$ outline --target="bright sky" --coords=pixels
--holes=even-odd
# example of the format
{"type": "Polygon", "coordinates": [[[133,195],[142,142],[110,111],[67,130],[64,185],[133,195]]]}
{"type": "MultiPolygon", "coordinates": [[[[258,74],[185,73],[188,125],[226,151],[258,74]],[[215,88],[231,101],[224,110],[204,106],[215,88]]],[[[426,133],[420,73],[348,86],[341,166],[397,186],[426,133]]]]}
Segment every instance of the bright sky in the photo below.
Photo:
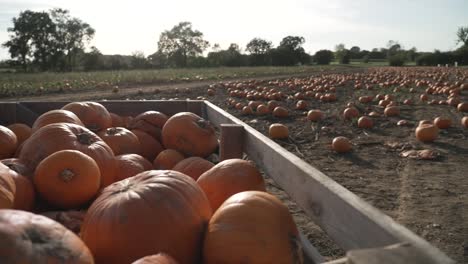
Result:
{"type": "MultiPolygon", "coordinates": [[[[194,28],[203,32],[210,44],[219,43],[222,48],[227,48],[231,42],[237,43],[243,48],[254,36],[271,40],[275,46],[287,35],[302,35],[306,40],[304,48],[312,54],[321,49],[334,49],[335,44],[344,43],[348,49],[355,45],[369,50],[375,47],[384,47],[389,40],[397,40],[406,48],[416,47],[419,51],[450,50],[456,48],[456,31],[459,26],[468,26],[468,0],[384,0],[259,0],[121,0],[33,0],[0,0],[0,43],[4,43],[8,38],[7,28],[12,26],[11,19],[24,10],[40,11],[58,7],[70,10],[72,16],[78,17],[89,24],[97,31],[92,44],[105,54],[130,54],[135,51],[143,51],[147,56],[157,50],[157,43],[160,33],[182,21],[191,21],[194,28]]],[[[9,58],[7,50],[0,47],[0,60],[9,58]]]]}

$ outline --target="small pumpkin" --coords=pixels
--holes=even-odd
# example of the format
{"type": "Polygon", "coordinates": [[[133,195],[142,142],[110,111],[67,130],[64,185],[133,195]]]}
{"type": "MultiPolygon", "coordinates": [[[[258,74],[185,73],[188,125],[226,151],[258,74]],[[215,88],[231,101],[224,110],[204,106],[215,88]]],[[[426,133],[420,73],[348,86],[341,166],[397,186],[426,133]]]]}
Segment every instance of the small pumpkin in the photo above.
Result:
{"type": "Polygon", "coordinates": [[[35,121],[32,126],[32,133],[47,125],[55,123],[69,123],[84,126],[84,125],[78,116],[74,113],[70,111],[61,109],[55,109],[57,110],[52,110],[45,113],[39,116],[35,121]]]}
{"type": "Polygon", "coordinates": [[[136,135],[140,143],[140,154],[148,160],[152,162],[163,149],[164,149],[160,142],[153,137],[151,136],[147,133],[141,130],[136,129],[134,129],[130,131],[136,135]]]}
{"type": "Polygon", "coordinates": [[[313,109],[315,110],[310,110],[307,114],[307,119],[311,121],[316,122],[321,121],[324,117],[324,115],[322,111],[317,109],[313,109]]]}
{"type": "Polygon", "coordinates": [[[18,145],[18,141],[17,137],[13,131],[6,127],[0,125],[0,159],[4,159],[13,157],[14,154],[18,145]]]}
{"type": "Polygon", "coordinates": [[[415,135],[418,140],[424,142],[432,142],[437,139],[439,131],[438,127],[436,125],[432,124],[421,124],[416,128],[415,133],[415,135]]]}
{"type": "Polygon", "coordinates": [[[287,208],[279,199],[265,192],[253,191],[245,191],[234,195],[227,199],[211,218],[205,235],[203,251],[203,259],[205,264],[223,263],[227,264],[248,263],[304,263],[302,249],[298,231],[293,219],[287,208]]]}
{"type": "Polygon", "coordinates": [[[384,115],[388,117],[397,116],[401,115],[400,114],[400,108],[396,106],[387,106],[384,111],[384,115]]]}
{"type": "Polygon", "coordinates": [[[195,180],[197,180],[200,176],[200,175],[204,173],[213,167],[214,165],[213,163],[209,161],[199,157],[190,157],[185,159],[184,159],[177,163],[172,169],[172,170],[177,171],[189,176],[195,180]]]}
{"type": "Polygon", "coordinates": [[[275,139],[284,139],[289,137],[289,131],[288,127],[284,125],[279,123],[275,123],[275,124],[270,125],[269,130],[269,134],[270,138],[275,139]]]}
{"type": "Polygon", "coordinates": [[[335,137],[332,142],[332,149],[337,152],[339,153],[343,153],[350,152],[352,148],[352,146],[350,141],[348,138],[341,136],[337,137],[335,137]]]}
{"type": "Polygon", "coordinates": [[[107,144],[113,151],[115,155],[130,154],[132,153],[137,154],[141,154],[141,148],[140,143],[138,137],[134,133],[127,129],[122,127],[112,127],[105,129],[98,132],[98,136],[107,143],[107,144]]]}
{"type": "Polygon", "coordinates": [[[373,126],[373,120],[371,118],[364,116],[363,116],[359,118],[357,124],[359,128],[368,129],[372,128],[373,126]]]}
{"type": "Polygon", "coordinates": [[[161,140],[161,131],[165,123],[167,122],[168,118],[165,114],[157,111],[147,111],[140,114],[133,119],[130,125],[130,129],[138,129],[143,131],[147,133],[152,136],[159,141],[161,140]]]}
{"type": "Polygon", "coordinates": [[[265,115],[269,113],[270,112],[268,107],[266,105],[262,104],[258,105],[258,106],[256,110],[256,114],[259,115],[265,115]]]}
{"type": "Polygon", "coordinates": [[[89,156],[79,151],[73,150],[61,150],[52,154],[40,162],[35,171],[34,180],[34,184],[41,197],[51,204],[61,208],[70,209],[76,208],[90,201],[97,193],[100,186],[101,176],[99,168],[96,162],[89,156]]]}
{"type": "Polygon", "coordinates": [[[0,209],[9,209],[13,208],[16,191],[16,187],[15,182],[12,175],[15,172],[11,170],[6,166],[1,163],[0,164],[0,209]]]}
{"type": "Polygon", "coordinates": [[[17,144],[18,146],[22,144],[25,140],[29,138],[32,133],[31,127],[28,126],[28,125],[20,123],[15,123],[8,126],[6,127],[8,128],[13,132],[14,132],[17,138],[18,142],[17,144]]]}
{"type": "Polygon", "coordinates": [[[449,128],[452,124],[452,120],[450,118],[442,117],[439,117],[435,118],[433,123],[440,129],[445,129],[449,128]]]}
{"type": "Polygon", "coordinates": [[[153,164],[143,157],[137,154],[125,154],[123,155],[116,156],[116,164],[117,168],[116,177],[116,182],[136,175],[142,172],[153,169],[153,164]]]}
{"type": "Polygon", "coordinates": [[[119,115],[115,113],[109,112],[109,113],[111,117],[112,123],[111,127],[123,127],[127,128],[126,124],[123,118],[119,115]]]}
{"type": "Polygon", "coordinates": [[[275,108],[274,107],[273,113],[272,111],[273,116],[280,118],[288,117],[289,116],[289,112],[286,108],[279,106],[275,108]]]}
{"type": "Polygon", "coordinates": [[[178,262],[168,255],[163,253],[159,253],[159,254],[143,257],[144,258],[139,259],[132,263],[133,264],[178,264],[178,262]]]}
{"type": "Polygon", "coordinates": [[[174,166],[185,158],[183,154],[176,150],[172,149],[167,149],[160,152],[153,162],[153,167],[154,169],[163,170],[169,170],[173,169],[174,166]]]}
{"type": "Polygon", "coordinates": [[[145,256],[165,252],[181,263],[199,263],[201,256],[203,234],[212,213],[208,200],[203,192],[193,179],[179,172],[163,170],[151,170],[139,174],[135,176],[115,183],[102,190],[101,194],[93,203],[88,210],[81,228],[81,237],[93,254],[97,263],[129,263],[145,256]]]}
{"type": "Polygon", "coordinates": [[[460,112],[468,112],[468,103],[464,102],[460,103],[459,103],[457,107],[457,110],[460,112]]]}
{"type": "Polygon", "coordinates": [[[212,168],[204,173],[198,178],[197,182],[201,188],[202,188],[210,202],[211,207],[215,212],[225,200],[234,194],[245,191],[251,190],[266,191],[264,179],[259,171],[252,162],[240,159],[227,159],[217,164],[212,168]]]}
{"type": "Polygon", "coordinates": [[[94,263],[93,257],[87,247],[79,237],[60,224],[44,216],[31,213],[19,210],[0,210],[0,250],[0,254],[2,263],[69,263],[92,264],[94,263]]]}
{"type": "Polygon", "coordinates": [[[101,104],[96,102],[72,102],[62,107],[63,110],[68,110],[76,114],[83,123],[87,128],[93,131],[97,131],[108,128],[112,126],[112,119],[109,113],[105,107],[101,104]]]}
{"type": "Polygon", "coordinates": [[[15,183],[16,189],[13,207],[12,209],[15,209],[29,211],[33,210],[34,205],[35,201],[35,190],[32,181],[28,178],[20,174],[16,171],[12,169],[13,173],[11,175],[15,183]]]}
{"type": "Polygon", "coordinates": [[[206,120],[193,113],[187,112],[183,112],[176,114],[167,120],[162,130],[162,142],[166,149],[174,149],[188,156],[196,156],[205,157],[214,152],[218,145],[218,141],[215,132],[214,128],[209,121],[206,120]]]}
{"type": "Polygon", "coordinates": [[[307,101],[301,100],[299,100],[296,104],[296,109],[299,110],[306,110],[308,106],[308,105],[307,101]]]}
{"type": "Polygon", "coordinates": [[[461,123],[462,127],[468,128],[468,116],[466,116],[461,119],[461,123]]]}
{"type": "Polygon", "coordinates": [[[349,107],[344,110],[343,115],[344,118],[349,120],[350,119],[357,118],[359,116],[359,112],[356,108],[352,107],[349,107]]]}

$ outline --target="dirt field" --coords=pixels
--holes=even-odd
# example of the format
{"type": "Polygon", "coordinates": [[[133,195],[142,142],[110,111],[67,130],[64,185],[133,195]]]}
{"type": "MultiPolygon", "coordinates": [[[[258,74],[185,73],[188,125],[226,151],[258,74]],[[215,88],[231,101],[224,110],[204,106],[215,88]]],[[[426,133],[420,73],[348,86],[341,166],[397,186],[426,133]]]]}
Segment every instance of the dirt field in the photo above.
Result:
{"type": "MultiPolygon", "coordinates": [[[[287,125],[290,130],[290,139],[276,141],[281,145],[317,168],[336,181],[430,242],[460,263],[468,263],[468,129],[463,129],[460,125],[460,119],[463,115],[452,106],[444,105],[429,105],[425,102],[419,102],[419,96],[427,87],[416,88],[416,93],[410,93],[406,88],[394,93],[392,84],[386,88],[360,89],[354,89],[350,80],[344,85],[336,87],[337,101],[324,103],[312,98],[305,99],[309,104],[308,109],[322,109],[326,117],[319,125],[306,120],[305,115],[306,111],[292,110],[298,99],[292,98],[281,100],[279,104],[290,109],[290,117],[279,119],[269,115],[263,116],[253,115],[245,116],[226,102],[229,97],[227,87],[214,86],[215,96],[207,96],[208,83],[193,85],[187,91],[185,86],[178,84],[179,91],[173,91],[174,86],[154,91],[155,87],[148,88],[139,92],[135,89],[115,94],[76,95],[81,99],[187,99],[199,99],[203,97],[220,106],[261,132],[267,135],[269,124],[280,122],[287,125]],[[356,101],[358,97],[364,95],[388,94],[393,93],[400,104],[401,113],[399,117],[373,117],[375,128],[365,130],[357,128],[356,121],[344,121],[340,113],[348,102],[354,102],[362,114],[372,111],[383,113],[383,108],[373,104],[361,104],[356,101]],[[446,130],[441,130],[437,142],[425,144],[417,141],[413,133],[419,121],[425,119],[432,120],[438,116],[447,116],[453,120],[453,126],[446,130]],[[353,142],[353,152],[346,154],[335,154],[330,147],[331,140],[336,136],[346,136],[353,142]],[[418,160],[399,156],[404,150],[432,149],[439,154],[435,160],[418,160]],[[396,122],[401,119],[409,120],[409,126],[397,126],[396,122]],[[402,105],[401,100],[411,98],[415,105],[402,105]]],[[[272,180],[267,177],[269,191],[281,198],[289,207],[299,227],[323,255],[332,259],[340,256],[344,253],[303,213],[272,180]]],[[[291,89],[281,85],[269,83],[269,78],[255,83],[265,87],[273,87],[288,95],[295,94],[291,89]]],[[[461,77],[460,73],[450,72],[444,77],[446,81],[461,77]]],[[[371,70],[359,69],[346,74],[373,74],[371,70]]],[[[437,95],[429,95],[430,99],[441,100],[447,96],[437,95]]],[[[468,101],[468,94],[465,90],[460,97],[461,101],[468,101]]],[[[248,100],[235,98],[239,102],[247,104],[248,100]]],[[[75,95],[70,95],[69,100],[76,100],[75,95]]]]}

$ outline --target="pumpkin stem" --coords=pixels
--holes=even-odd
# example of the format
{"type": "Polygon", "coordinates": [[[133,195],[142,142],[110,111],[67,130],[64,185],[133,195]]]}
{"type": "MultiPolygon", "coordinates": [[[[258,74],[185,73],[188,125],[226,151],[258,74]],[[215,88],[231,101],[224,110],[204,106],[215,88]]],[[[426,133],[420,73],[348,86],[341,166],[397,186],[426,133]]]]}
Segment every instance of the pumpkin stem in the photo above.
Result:
{"type": "Polygon", "coordinates": [[[69,182],[74,178],[75,174],[74,172],[69,169],[65,169],[60,173],[59,177],[65,182],[69,182]]]}
{"type": "Polygon", "coordinates": [[[117,134],[118,130],[116,127],[110,127],[112,128],[108,128],[106,132],[108,135],[113,135],[117,134]]]}
{"type": "Polygon", "coordinates": [[[84,132],[76,135],[77,137],[78,142],[85,145],[90,145],[95,142],[94,141],[94,140],[89,133],[84,132]]]}
{"type": "Polygon", "coordinates": [[[200,128],[205,129],[211,129],[212,127],[210,122],[206,120],[202,119],[200,119],[196,121],[196,123],[200,128]]]}

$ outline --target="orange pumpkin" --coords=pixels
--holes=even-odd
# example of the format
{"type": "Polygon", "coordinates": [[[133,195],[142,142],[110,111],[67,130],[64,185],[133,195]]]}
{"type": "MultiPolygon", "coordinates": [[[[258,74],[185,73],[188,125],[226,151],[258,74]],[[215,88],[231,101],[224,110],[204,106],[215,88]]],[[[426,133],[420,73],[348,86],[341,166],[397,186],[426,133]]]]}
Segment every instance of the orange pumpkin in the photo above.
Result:
{"type": "Polygon", "coordinates": [[[273,116],[281,118],[287,117],[289,116],[289,112],[286,108],[279,106],[275,108],[274,108],[273,112],[273,116]]]}
{"type": "Polygon", "coordinates": [[[173,169],[174,166],[185,158],[183,154],[182,155],[179,151],[172,149],[167,149],[160,152],[153,162],[153,167],[154,169],[163,170],[169,170],[173,169]]]}
{"type": "Polygon", "coordinates": [[[84,126],[84,125],[76,114],[72,112],[67,110],[58,109],[56,110],[52,110],[45,113],[41,115],[37,118],[33,124],[32,129],[32,133],[47,125],[55,123],[69,123],[84,126]]]}
{"type": "Polygon", "coordinates": [[[199,157],[189,157],[177,163],[172,169],[172,170],[180,172],[189,176],[195,180],[197,180],[200,176],[200,175],[204,173],[213,167],[214,165],[213,163],[209,161],[199,157]]]}
{"type": "Polygon", "coordinates": [[[244,106],[242,109],[241,113],[244,115],[249,115],[253,114],[253,110],[252,107],[248,106],[244,106]]]}
{"type": "Polygon", "coordinates": [[[0,164],[0,209],[8,209],[13,208],[16,191],[16,187],[15,182],[12,175],[15,172],[11,170],[6,166],[1,163],[0,164]]]}
{"type": "Polygon", "coordinates": [[[257,107],[256,112],[256,114],[259,115],[265,115],[269,113],[270,112],[268,108],[268,107],[263,104],[261,104],[257,107]]]}
{"type": "Polygon", "coordinates": [[[81,237],[93,254],[97,263],[129,263],[145,256],[165,252],[181,263],[199,263],[201,255],[203,234],[212,212],[207,199],[203,192],[193,179],[179,172],[163,170],[150,170],[113,184],[104,189],[88,210],[81,229],[81,237]]]}
{"type": "Polygon", "coordinates": [[[28,125],[20,123],[15,123],[8,126],[6,127],[8,128],[13,132],[14,132],[17,138],[18,142],[17,144],[18,146],[22,144],[25,140],[29,138],[32,132],[30,127],[28,125]]]}
{"type": "Polygon", "coordinates": [[[19,155],[19,159],[23,160],[33,171],[41,161],[50,155],[58,151],[67,149],[80,151],[94,159],[99,167],[101,174],[101,185],[104,187],[114,182],[115,172],[115,159],[112,149],[101,139],[91,131],[84,127],[72,124],[60,123],[47,125],[36,132],[25,142],[22,150],[19,155]]]}
{"type": "Polygon", "coordinates": [[[348,138],[341,136],[334,138],[332,142],[332,149],[337,152],[340,153],[345,153],[351,151],[352,147],[351,143],[348,138]]]}
{"type": "MultiPolygon", "coordinates": [[[[275,108],[279,106],[279,102],[274,100],[270,100],[269,102],[268,100],[267,107],[268,112],[272,112],[275,108]]],[[[258,112],[258,108],[257,106],[257,110],[258,112]]]]}
{"type": "Polygon", "coordinates": [[[35,171],[34,180],[34,184],[39,194],[47,201],[51,204],[62,208],[69,209],[76,208],[91,200],[97,193],[100,186],[101,176],[99,168],[96,162],[89,156],[79,151],[73,150],[61,150],[52,154],[40,162],[35,171]]]}
{"type": "Polygon", "coordinates": [[[4,159],[12,157],[14,154],[18,145],[18,141],[17,137],[13,131],[6,127],[0,125],[0,159],[4,159]]]}
{"type": "Polygon", "coordinates": [[[438,133],[439,131],[438,127],[433,124],[422,124],[418,126],[415,131],[416,138],[420,141],[425,142],[432,142],[438,137],[438,133]]]}
{"type": "Polygon", "coordinates": [[[314,110],[310,110],[307,115],[307,119],[311,121],[316,122],[321,121],[324,117],[323,111],[315,109],[314,110]]]}
{"type": "Polygon", "coordinates": [[[468,128],[468,116],[466,116],[461,119],[461,123],[462,127],[468,128]]]}
{"type": "Polygon", "coordinates": [[[139,140],[137,136],[132,132],[122,127],[111,127],[98,132],[98,136],[108,144],[113,151],[115,155],[130,154],[132,153],[137,154],[141,154],[141,148],[139,140]]]}
{"type": "Polygon", "coordinates": [[[350,119],[357,118],[359,116],[359,112],[356,108],[352,107],[349,107],[345,109],[343,113],[343,117],[346,119],[350,119]]]}
{"type": "Polygon", "coordinates": [[[259,171],[252,162],[240,159],[228,159],[217,164],[198,178],[197,182],[206,194],[212,208],[215,212],[225,200],[234,194],[245,191],[251,190],[266,191],[263,177],[259,171]]]}
{"type": "Polygon", "coordinates": [[[153,169],[153,165],[148,160],[141,156],[137,154],[126,154],[122,155],[116,156],[116,165],[117,169],[116,176],[116,182],[136,175],[142,172],[153,169]]]}
{"type": "Polygon", "coordinates": [[[306,110],[308,106],[308,105],[307,101],[301,100],[299,100],[296,104],[296,109],[299,110],[306,110]]]}
{"type": "Polygon", "coordinates": [[[27,177],[28,179],[32,180],[33,175],[33,171],[29,168],[27,166],[22,160],[15,158],[9,158],[11,159],[6,159],[0,160],[0,162],[8,167],[12,170],[23,176],[27,177]]]}
{"type": "Polygon", "coordinates": [[[162,141],[165,148],[174,149],[188,156],[196,156],[205,157],[214,152],[218,145],[218,141],[215,132],[214,128],[209,121],[207,121],[195,114],[187,112],[181,112],[168,119],[163,128],[162,133],[162,141]]]}
{"type": "Polygon", "coordinates": [[[87,247],[79,237],[60,224],[44,216],[18,210],[0,210],[0,250],[0,255],[3,263],[69,263],[92,264],[94,263],[93,257],[87,247]]]}
{"type": "Polygon", "coordinates": [[[165,123],[167,122],[168,118],[165,114],[157,111],[147,111],[140,114],[133,119],[130,125],[130,129],[138,129],[143,131],[147,133],[152,136],[159,141],[161,140],[161,131],[165,123]]]}
{"type": "Polygon", "coordinates": [[[246,191],[234,195],[227,199],[211,218],[205,235],[203,251],[203,259],[205,264],[218,263],[232,264],[243,263],[303,263],[303,255],[298,230],[288,209],[279,199],[265,192],[251,191],[246,191]]]}
{"type": "Polygon", "coordinates": [[[178,264],[178,262],[168,255],[167,255],[163,253],[160,253],[156,255],[147,256],[136,261],[131,264],[178,264]]]}
{"type": "Polygon", "coordinates": [[[449,128],[452,124],[452,122],[450,118],[442,117],[438,117],[434,119],[434,125],[435,125],[440,129],[445,129],[449,128]]]}
{"type": "Polygon", "coordinates": [[[275,139],[284,139],[289,137],[289,132],[288,127],[282,124],[276,123],[269,126],[269,134],[270,138],[275,139]]]}
{"type": "Polygon", "coordinates": [[[152,162],[163,149],[163,147],[158,140],[151,136],[147,133],[141,130],[135,129],[131,130],[131,132],[136,135],[140,143],[140,154],[148,160],[152,162]]]}
{"type": "Polygon", "coordinates": [[[96,102],[72,102],[62,107],[63,110],[68,110],[76,114],[83,123],[87,128],[93,131],[97,131],[108,128],[112,126],[112,119],[109,113],[105,107],[101,104],[96,102]]]}
{"type": "Polygon", "coordinates": [[[373,127],[373,122],[371,118],[364,116],[363,116],[358,119],[358,123],[357,123],[359,128],[369,129],[373,127]]]}
{"type": "Polygon", "coordinates": [[[127,127],[125,122],[123,118],[120,115],[110,112],[109,113],[111,117],[112,123],[111,127],[127,127]]]}
{"type": "Polygon", "coordinates": [[[399,107],[395,106],[387,106],[384,111],[384,115],[388,117],[394,116],[398,116],[400,115],[400,111],[399,107]]]}
{"type": "Polygon", "coordinates": [[[29,211],[33,209],[35,201],[35,190],[33,184],[30,179],[29,179],[13,169],[9,168],[13,171],[11,175],[15,183],[16,189],[13,208],[14,209],[29,211]]]}
{"type": "Polygon", "coordinates": [[[457,107],[458,111],[463,112],[468,112],[468,103],[462,102],[463,103],[459,103],[457,107]]]}

